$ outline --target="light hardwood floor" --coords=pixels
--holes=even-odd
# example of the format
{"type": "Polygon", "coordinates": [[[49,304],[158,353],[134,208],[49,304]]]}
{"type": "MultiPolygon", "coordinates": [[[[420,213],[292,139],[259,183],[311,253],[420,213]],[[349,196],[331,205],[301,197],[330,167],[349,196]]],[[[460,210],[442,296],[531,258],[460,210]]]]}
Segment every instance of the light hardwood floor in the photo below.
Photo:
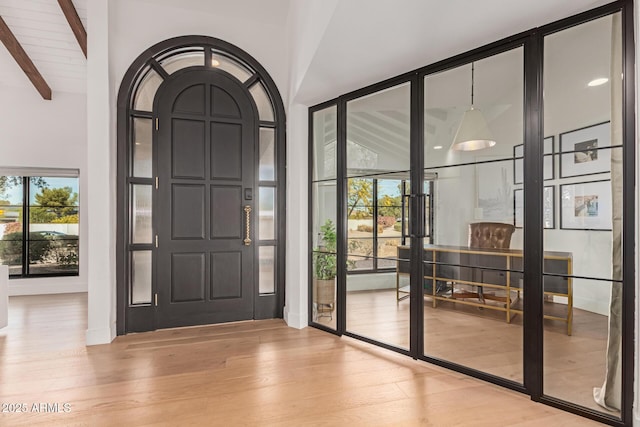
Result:
{"type": "Polygon", "coordinates": [[[86,313],[86,294],[10,298],[10,325],[0,331],[0,403],[27,404],[27,413],[0,413],[0,426],[36,425],[139,426],[145,425],[192,426],[278,425],[369,426],[429,425],[434,426],[585,426],[599,424],[531,401],[527,396],[348,338],[340,338],[313,328],[298,330],[287,327],[281,319],[166,330],[119,337],[110,345],[85,347],[86,313]],[[35,413],[33,403],[71,404],[68,413],[35,413]]]}
{"type": "MultiPolygon", "coordinates": [[[[425,298],[424,310],[425,352],[429,356],[445,360],[518,382],[523,383],[523,355],[522,316],[513,316],[511,324],[507,323],[503,312],[440,301],[434,310],[430,299],[425,298]]],[[[544,339],[544,388],[545,394],[614,416],[619,417],[619,412],[609,411],[596,404],[593,398],[593,388],[602,385],[606,365],[607,317],[574,308],[573,336],[566,336],[566,322],[545,320],[544,339]]],[[[405,349],[409,347],[409,299],[396,302],[395,290],[385,290],[348,292],[347,297],[347,330],[354,333],[405,349]]],[[[317,322],[335,328],[335,318],[321,317],[317,322]]]]}

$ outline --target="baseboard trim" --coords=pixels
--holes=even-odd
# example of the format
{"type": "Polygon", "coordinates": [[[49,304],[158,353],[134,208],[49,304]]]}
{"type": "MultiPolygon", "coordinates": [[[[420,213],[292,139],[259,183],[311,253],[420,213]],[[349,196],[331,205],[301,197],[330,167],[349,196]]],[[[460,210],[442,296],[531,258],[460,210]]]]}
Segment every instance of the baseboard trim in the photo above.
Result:
{"type": "Polygon", "coordinates": [[[288,308],[288,306],[284,306],[284,319],[288,326],[298,329],[302,329],[308,326],[307,322],[302,320],[302,315],[295,313],[291,313],[288,308]]]}
{"type": "Polygon", "coordinates": [[[95,345],[108,344],[112,342],[115,337],[116,328],[114,323],[109,328],[93,329],[88,329],[86,332],[86,345],[89,346],[95,345]]]}
{"type": "Polygon", "coordinates": [[[68,283],[68,278],[67,281],[58,280],[61,278],[53,278],[47,279],[43,278],[41,279],[14,279],[9,281],[8,292],[9,296],[34,295],[55,294],[87,292],[87,283],[68,283]]]}

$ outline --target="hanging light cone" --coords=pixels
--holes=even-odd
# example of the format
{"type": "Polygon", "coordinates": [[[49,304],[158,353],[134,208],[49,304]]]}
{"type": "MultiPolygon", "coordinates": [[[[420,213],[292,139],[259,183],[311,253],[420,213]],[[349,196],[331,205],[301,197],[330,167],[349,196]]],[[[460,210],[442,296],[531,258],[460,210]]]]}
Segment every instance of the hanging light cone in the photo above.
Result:
{"type": "Polygon", "coordinates": [[[458,151],[471,151],[493,147],[496,143],[492,136],[482,112],[472,106],[470,109],[465,112],[457,131],[451,149],[458,151]]]}
{"type": "Polygon", "coordinates": [[[492,147],[497,144],[490,132],[485,119],[480,110],[474,108],[474,64],[472,61],[471,66],[471,108],[465,112],[459,126],[453,141],[451,148],[457,151],[472,151],[492,147]]]}

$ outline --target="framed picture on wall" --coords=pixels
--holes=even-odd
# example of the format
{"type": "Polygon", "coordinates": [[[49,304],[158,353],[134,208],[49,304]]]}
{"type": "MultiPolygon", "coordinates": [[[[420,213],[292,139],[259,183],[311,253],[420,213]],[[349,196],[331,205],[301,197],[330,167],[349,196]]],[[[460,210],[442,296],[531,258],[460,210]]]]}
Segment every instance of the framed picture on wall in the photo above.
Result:
{"type": "MultiPolygon", "coordinates": [[[[554,151],[554,137],[552,136],[544,139],[544,180],[549,180],[554,178],[554,171],[555,159],[553,155],[554,151]]],[[[523,184],[523,166],[524,148],[523,144],[513,146],[514,162],[514,184],[523,184]]]]}
{"type": "Polygon", "coordinates": [[[476,156],[476,199],[475,219],[478,220],[504,222],[510,221],[512,214],[512,187],[513,178],[511,175],[512,171],[510,158],[503,158],[492,156],[476,156]]]}
{"type": "Polygon", "coordinates": [[[569,184],[560,185],[560,216],[561,220],[560,225],[560,229],[601,230],[612,230],[612,210],[611,181],[608,180],[569,184]]]}
{"type": "MultiPolygon", "coordinates": [[[[545,229],[551,229],[555,228],[555,186],[545,186],[543,194],[543,224],[545,229]]],[[[524,207],[523,192],[522,189],[514,190],[514,224],[516,228],[523,228],[524,207]]]]}
{"type": "Polygon", "coordinates": [[[587,175],[610,172],[611,165],[610,163],[611,159],[610,146],[610,122],[606,122],[560,134],[560,151],[562,154],[560,158],[560,177],[562,178],[587,175]]]}

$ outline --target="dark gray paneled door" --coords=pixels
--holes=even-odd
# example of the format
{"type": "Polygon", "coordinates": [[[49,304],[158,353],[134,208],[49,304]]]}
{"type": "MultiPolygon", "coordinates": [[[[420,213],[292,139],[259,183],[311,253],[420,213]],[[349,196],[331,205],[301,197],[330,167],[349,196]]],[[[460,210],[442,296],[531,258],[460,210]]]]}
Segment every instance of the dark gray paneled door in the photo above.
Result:
{"type": "Polygon", "coordinates": [[[250,237],[247,225],[254,215],[245,211],[246,207],[252,208],[255,179],[254,151],[258,128],[255,109],[245,89],[234,79],[218,71],[192,70],[183,72],[166,83],[159,93],[156,105],[158,109],[157,156],[158,184],[156,209],[157,215],[158,244],[156,264],[156,286],[157,294],[156,327],[161,328],[254,319],[254,267],[255,245],[244,241],[250,237]]]}

